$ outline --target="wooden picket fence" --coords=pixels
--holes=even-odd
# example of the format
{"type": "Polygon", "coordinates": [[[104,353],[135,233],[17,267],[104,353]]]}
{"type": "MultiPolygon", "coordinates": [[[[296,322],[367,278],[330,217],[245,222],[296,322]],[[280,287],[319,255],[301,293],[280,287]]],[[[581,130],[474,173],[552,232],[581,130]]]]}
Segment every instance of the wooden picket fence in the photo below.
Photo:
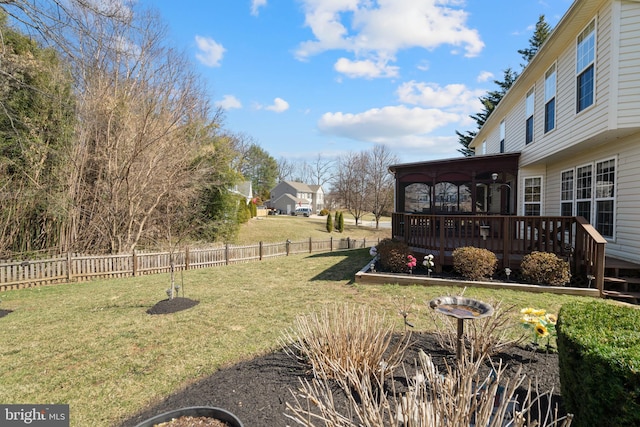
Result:
{"type": "Polygon", "coordinates": [[[174,270],[184,270],[258,261],[268,258],[303,253],[324,252],[362,248],[378,243],[359,239],[344,238],[336,239],[331,238],[326,240],[287,241],[276,243],[260,243],[253,245],[226,245],[207,248],[192,248],[186,247],[173,252],[152,252],[136,251],[130,254],[102,255],[91,255],[70,253],[45,259],[21,260],[0,260],[0,291],[54,284],[86,281],[99,278],[112,278],[129,277],[169,272],[171,268],[171,259],[173,255],[174,270]]]}

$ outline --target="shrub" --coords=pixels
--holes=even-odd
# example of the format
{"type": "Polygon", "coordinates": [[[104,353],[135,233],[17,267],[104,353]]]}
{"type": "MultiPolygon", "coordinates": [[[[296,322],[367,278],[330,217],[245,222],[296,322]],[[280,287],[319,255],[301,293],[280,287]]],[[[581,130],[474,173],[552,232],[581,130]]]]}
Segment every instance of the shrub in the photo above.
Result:
{"type": "Polygon", "coordinates": [[[334,227],[331,215],[327,215],[326,226],[327,231],[330,233],[332,232],[334,227]]]}
{"type": "Polygon", "coordinates": [[[464,277],[473,280],[479,280],[493,276],[496,269],[498,260],[494,253],[486,249],[471,247],[462,247],[454,250],[452,254],[453,258],[454,269],[464,277]]]}
{"type": "Polygon", "coordinates": [[[315,377],[337,379],[347,377],[352,370],[360,374],[385,376],[401,363],[406,349],[410,342],[410,334],[406,334],[397,340],[393,340],[394,332],[394,324],[363,306],[359,308],[336,304],[331,308],[325,308],[322,312],[296,318],[294,327],[283,335],[284,347],[288,353],[311,365],[315,377]]]}
{"type": "Polygon", "coordinates": [[[568,282],[571,276],[569,263],[559,258],[553,253],[536,251],[524,256],[521,265],[521,271],[522,277],[526,280],[536,284],[557,286],[561,286],[568,282]]]}
{"type": "Polygon", "coordinates": [[[336,225],[337,230],[341,233],[344,231],[344,217],[342,212],[339,212],[338,218],[338,222],[336,225]]]}
{"type": "Polygon", "coordinates": [[[321,210],[319,215],[321,216],[325,216],[329,215],[329,211],[325,208],[321,210]]]}
{"type": "Polygon", "coordinates": [[[562,397],[568,411],[575,413],[574,423],[577,426],[640,426],[640,337],[638,333],[640,329],[640,311],[632,307],[625,307],[598,301],[574,302],[563,305],[559,313],[557,328],[557,341],[562,397]]]}
{"type": "Polygon", "coordinates": [[[407,258],[410,253],[410,250],[407,244],[398,240],[387,238],[380,241],[376,247],[379,261],[380,268],[384,271],[396,273],[405,272],[408,270],[407,263],[407,258]]]}

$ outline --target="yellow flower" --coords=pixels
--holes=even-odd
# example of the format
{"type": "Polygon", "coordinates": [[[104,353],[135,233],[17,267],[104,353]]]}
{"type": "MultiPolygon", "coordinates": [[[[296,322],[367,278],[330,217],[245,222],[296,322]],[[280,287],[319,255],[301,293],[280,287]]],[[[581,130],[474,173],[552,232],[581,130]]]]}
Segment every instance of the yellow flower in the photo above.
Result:
{"type": "Polygon", "coordinates": [[[520,313],[524,315],[531,315],[536,310],[530,307],[528,307],[520,310],[520,313]]]}
{"type": "Polygon", "coordinates": [[[547,329],[543,324],[539,323],[535,325],[535,331],[538,337],[547,337],[549,334],[547,329]]]}
{"type": "Polygon", "coordinates": [[[557,322],[557,316],[553,314],[546,314],[545,319],[549,324],[555,325],[557,322]]]}
{"type": "Polygon", "coordinates": [[[531,314],[535,316],[540,317],[544,316],[546,314],[546,310],[542,309],[535,309],[537,310],[533,310],[533,312],[531,314]]]}
{"type": "Polygon", "coordinates": [[[521,319],[522,323],[532,325],[538,324],[539,323],[539,319],[535,316],[533,316],[529,314],[525,314],[521,319]]]}

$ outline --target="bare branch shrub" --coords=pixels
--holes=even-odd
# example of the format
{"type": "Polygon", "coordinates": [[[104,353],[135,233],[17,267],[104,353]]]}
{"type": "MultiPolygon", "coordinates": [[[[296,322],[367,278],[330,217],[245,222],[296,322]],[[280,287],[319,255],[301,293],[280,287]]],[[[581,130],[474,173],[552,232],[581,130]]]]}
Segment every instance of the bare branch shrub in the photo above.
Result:
{"type": "Polygon", "coordinates": [[[291,413],[288,417],[305,426],[351,426],[356,425],[370,427],[394,426],[417,427],[454,426],[468,426],[472,425],[492,427],[504,426],[506,422],[515,427],[570,427],[573,416],[560,417],[556,409],[552,408],[550,398],[552,391],[542,394],[537,393],[537,389],[528,382],[527,393],[519,404],[516,399],[516,390],[524,384],[525,378],[519,371],[515,378],[505,378],[505,367],[501,364],[494,366],[490,375],[479,373],[484,360],[469,361],[465,358],[462,362],[446,368],[447,372],[442,374],[435,368],[428,355],[421,351],[419,365],[406,393],[397,393],[393,386],[390,393],[379,394],[374,391],[382,389],[382,377],[365,376],[359,381],[352,377],[359,375],[354,371],[347,371],[351,379],[335,378],[340,393],[345,393],[348,405],[344,414],[336,410],[333,382],[327,381],[326,377],[320,376],[311,381],[301,381],[301,386],[297,393],[292,391],[294,404],[287,403],[287,407],[291,413]]]}
{"type": "Polygon", "coordinates": [[[394,332],[393,325],[381,316],[364,307],[353,307],[346,305],[335,305],[331,308],[326,308],[321,312],[298,317],[295,321],[293,328],[286,332],[284,338],[285,350],[290,354],[311,365],[315,377],[325,377],[331,379],[351,378],[382,374],[393,371],[402,360],[405,351],[409,344],[409,334],[404,335],[393,344],[392,340],[394,332]]]}
{"type": "MultiPolygon", "coordinates": [[[[523,343],[526,338],[509,314],[515,307],[514,305],[504,306],[501,301],[488,301],[494,308],[494,315],[466,322],[465,321],[464,341],[474,360],[493,356],[509,348],[523,343]]],[[[455,354],[457,343],[457,324],[456,319],[433,310],[428,310],[429,315],[435,324],[441,325],[434,333],[440,346],[455,354]]]]}

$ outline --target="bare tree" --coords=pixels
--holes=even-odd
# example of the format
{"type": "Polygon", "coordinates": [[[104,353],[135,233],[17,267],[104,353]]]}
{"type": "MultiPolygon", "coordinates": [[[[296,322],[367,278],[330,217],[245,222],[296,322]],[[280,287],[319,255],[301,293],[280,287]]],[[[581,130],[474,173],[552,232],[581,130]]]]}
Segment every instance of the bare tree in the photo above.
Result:
{"type": "Polygon", "coordinates": [[[365,151],[360,153],[350,153],[339,160],[337,171],[333,185],[333,190],[340,201],[341,205],[354,217],[356,225],[359,225],[360,219],[364,216],[368,209],[368,189],[369,189],[367,172],[368,160],[368,156],[365,151]]]}
{"type": "Polygon", "coordinates": [[[329,159],[325,158],[319,153],[316,158],[312,164],[311,163],[312,177],[313,181],[306,182],[308,183],[312,183],[316,185],[325,186],[330,181],[335,164],[335,159],[329,159]]]}
{"type": "Polygon", "coordinates": [[[380,218],[393,207],[394,177],[389,171],[389,166],[399,162],[398,157],[392,154],[388,147],[384,145],[377,145],[368,153],[367,160],[368,160],[367,171],[368,194],[369,208],[374,216],[376,224],[376,228],[379,228],[380,218]]]}
{"type": "Polygon", "coordinates": [[[178,199],[198,177],[197,159],[202,129],[210,125],[211,110],[201,95],[205,92],[198,78],[192,72],[185,57],[164,44],[164,29],[154,14],[148,14],[126,21],[108,20],[82,9],[80,15],[84,23],[92,22],[93,33],[88,35],[83,32],[77,33],[74,72],[78,87],[78,144],[74,157],[76,169],[69,177],[73,203],[68,210],[75,214],[70,229],[82,246],[104,247],[112,252],[130,251],[134,249],[158,213],[156,209],[168,199],[178,199]]]}
{"type": "Polygon", "coordinates": [[[292,181],[295,168],[295,164],[285,158],[282,157],[277,160],[278,172],[278,182],[287,181],[292,181]]]}

